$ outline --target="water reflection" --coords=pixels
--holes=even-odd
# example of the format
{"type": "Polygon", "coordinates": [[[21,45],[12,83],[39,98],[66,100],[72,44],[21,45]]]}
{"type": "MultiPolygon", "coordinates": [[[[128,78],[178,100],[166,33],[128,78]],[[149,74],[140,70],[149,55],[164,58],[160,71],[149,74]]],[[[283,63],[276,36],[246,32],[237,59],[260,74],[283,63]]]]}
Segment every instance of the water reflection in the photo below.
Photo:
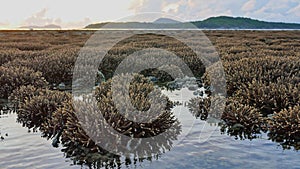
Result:
{"type": "Polygon", "coordinates": [[[228,98],[225,109],[223,110],[218,106],[220,101],[219,97],[215,97],[211,96],[203,99],[199,97],[191,99],[188,105],[189,109],[194,116],[202,120],[212,122],[207,119],[212,118],[218,119],[218,121],[212,121],[216,124],[220,127],[220,132],[223,134],[227,134],[233,136],[237,139],[250,139],[258,138],[261,132],[265,132],[266,127],[264,124],[264,120],[262,116],[257,109],[253,108],[254,107],[244,105],[232,99],[228,98]],[[212,106],[214,106],[217,111],[210,114],[209,111],[212,106]],[[212,103],[216,103],[214,105],[212,103]]]}
{"type": "Polygon", "coordinates": [[[1,114],[8,113],[9,111],[14,109],[14,105],[10,103],[8,99],[0,99],[0,108],[1,114]]]}
{"type": "MultiPolygon", "coordinates": [[[[145,147],[144,155],[139,152],[133,153],[126,156],[113,154],[97,145],[83,129],[77,117],[74,113],[72,101],[65,103],[53,113],[52,119],[49,122],[48,131],[52,132],[51,136],[46,136],[53,141],[53,146],[58,146],[63,147],[62,151],[66,157],[72,160],[74,164],[86,166],[92,168],[111,168],[136,167],[141,165],[147,161],[157,160],[165,152],[171,149],[174,140],[176,140],[180,130],[180,124],[174,122],[174,131],[173,135],[168,135],[162,142],[155,144],[149,144],[149,147],[145,147]],[[150,148],[152,152],[146,152],[150,148]],[[153,149],[156,153],[153,156],[153,149]]],[[[180,106],[187,107],[196,118],[220,125],[221,132],[242,139],[252,139],[259,138],[261,132],[265,132],[265,122],[266,118],[261,117],[256,109],[252,107],[239,104],[233,100],[229,100],[226,110],[222,113],[221,117],[222,121],[211,121],[212,118],[221,115],[208,115],[207,113],[211,104],[211,99],[218,99],[211,97],[207,97],[204,89],[199,84],[197,88],[192,88],[195,83],[196,79],[190,79],[185,77],[186,80],[176,79],[168,85],[172,85],[176,84],[176,88],[165,86],[170,92],[173,91],[175,93],[183,89],[189,92],[192,97],[189,102],[181,101],[180,106]],[[194,91],[203,91],[204,95],[199,95],[194,91]],[[177,82],[181,83],[178,88],[177,82]]],[[[279,143],[283,149],[293,148],[299,151],[299,138],[296,132],[291,130],[295,135],[288,134],[284,135],[282,130],[272,130],[272,132],[268,132],[269,139],[279,143]]],[[[99,113],[97,104],[95,105],[89,103],[87,97],[76,104],[88,104],[89,109],[82,110],[82,117],[88,118],[90,123],[97,126],[101,126],[102,121],[94,120],[96,116],[91,116],[90,112],[99,113]]],[[[96,136],[100,134],[103,135],[108,134],[104,128],[99,127],[97,132],[93,132],[96,136]]],[[[13,107],[8,105],[6,100],[1,108],[8,109],[13,107]]],[[[109,124],[113,126],[115,121],[107,116],[106,121],[111,121],[109,124]]],[[[113,105],[101,105],[106,108],[114,109],[113,105]]],[[[119,124],[129,124],[130,122],[120,120],[119,124]]],[[[100,97],[108,97],[109,90],[100,97]]],[[[5,132],[0,134],[5,138],[8,137],[5,132]]],[[[131,127],[120,130],[120,132],[125,132],[131,127]]],[[[172,94],[167,96],[174,97],[172,94]]],[[[285,119],[287,122],[289,119],[285,119]]]]}
{"type": "MultiPolygon", "coordinates": [[[[126,119],[127,114],[123,115],[113,102],[111,89],[112,79],[102,83],[96,90],[95,95],[98,102],[90,102],[94,96],[88,95],[82,95],[80,99],[70,99],[68,94],[58,91],[40,90],[29,87],[31,91],[40,91],[28,94],[28,87],[24,87],[14,93],[16,95],[25,97],[11,97],[12,99],[17,98],[14,102],[18,103],[19,108],[17,111],[18,116],[22,116],[22,118],[18,118],[18,122],[22,123],[24,127],[38,129],[42,132],[42,136],[52,140],[53,147],[63,147],[62,151],[65,153],[66,157],[73,160],[74,164],[85,165],[94,168],[120,168],[121,166],[136,165],[141,162],[156,159],[163,153],[170,150],[181,131],[180,124],[171,111],[173,104],[168,99],[157,90],[159,97],[157,101],[147,95],[155,89],[154,85],[142,76],[136,74],[129,88],[131,99],[131,103],[140,110],[144,110],[147,106],[149,101],[154,102],[155,106],[147,112],[145,110],[146,115],[152,111],[160,111],[157,118],[150,122],[136,122],[126,119]],[[126,137],[122,137],[109,131],[107,127],[112,127],[114,131],[126,137]],[[165,108],[161,99],[166,98],[166,103],[165,108]],[[28,122],[35,122],[32,124],[28,125],[28,122]],[[101,120],[100,116],[104,116],[101,120]]],[[[125,113],[132,113],[131,109],[126,108],[127,105],[121,105],[121,108],[125,107],[125,113]]],[[[122,81],[118,80],[117,83],[122,81]]]]}
{"type": "Polygon", "coordinates": [[[195,117],[208,122],[216,124],[220,127],[220,132],[241,140],[247,139],[251,140],[254,139],[258,139],[262,138],[262,134],[267,133],[268,139],[273,141],[279,143],[283,149],[289,149],[300,150],[300,144],[299,129],[297,125],[300,120],[297,115],[299,111],[299,107],[290,108],[266,117],[263,116],[257,108],[248,105],[244,105],[234,98],[227,98],[226,106],[224,111],[215,111],[220,113],[214,114],[209,114],[209,111],[214,105],[217,110],[221,110],[218,107],[218,101],[219,97],[210,96],[208,97],[200,97],[192,98],[187,105],[190,111],[195,117]],[[217,104],[211,105],[212,101],[217,104]],[[216,118],[221,120],[210,120],[216,118]]]}
{"type": "MultiPolygon", "coordinates": [[[[104,125],[100,118],[95,118],[94,114],[89,114],[95,112],[99,113],[99,110],[97,106],[90,103],[88,100],[76,101],[76,104],[88,104],[88,109],[84,111],[80,111],[84,117],[88,119],[89,123],[91,123],[95,126],[100,126],[96,128],[89,128],[89,132],[96,135],[88,135],[85,131],[79,121],[74,113],[74,107],[72,102],[67,103],[61,108],[56,111],[53,115],[53,125],[55,125],[57,121],[63,121],[63,131],[61,134],[61,144],[64,148],[62,151],[66,153],[66,157],[71,158],[77,164],[82,165],[82,164],[90,166],[93,168],[99,168],[103,167],[108,168],[119,168],[124,165],[136,165],[141,162],[145,161],[152,161],[152,159],[158,159],[159,156],[166,151],[170,150],[172,146],[172,140],[176,140],[176,136],[180,130],[179,123],[175,123],[172,127],[174,131],[173,135],[167,135],[167,137],[159,140],[162,142],[155,142],[155,145],[148,141],[148,147],[141,147],[143,151],[135,151],[131,154],[123,155],[117,155],[110,152],[97,145],[95,141],[114,142],[119,139],[111,140],[107,139],[107,135],[111,133],[107,133],[107,129],[100,127],[104,125]],[[98,134],[99,137],[98,140],[93,140],[90,138],[95,138],[98,134]]],[[[131,145],[136,145],[130,142],[126,143],[120,142],[126,147],[123,149],[118,149],[118,151],[124,151],[131,145]]],[[[140,145],[146,145],[144,144],[142,139],[140,145]]],[[[55,128],[55,126],[50,125],[51,129],[55,128]]]]}

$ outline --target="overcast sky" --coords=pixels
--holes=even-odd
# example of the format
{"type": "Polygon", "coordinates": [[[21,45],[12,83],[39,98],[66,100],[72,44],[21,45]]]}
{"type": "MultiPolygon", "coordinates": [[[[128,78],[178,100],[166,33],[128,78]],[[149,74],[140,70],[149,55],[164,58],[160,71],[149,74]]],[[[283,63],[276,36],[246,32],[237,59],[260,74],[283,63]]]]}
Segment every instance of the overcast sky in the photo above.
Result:
{"type": "Polygon", "coordinates": [[[50,24],[56,24],[66,28],[81,28],[91,23],[107,21],[115,21],[127,16],[133,15],[146,12],[162,12],[169,15],[180,18],[185,21],[192,20],[201,20],[213,16],[227,15],[225,16],[238,16],[249,17],[262,20],[270,21],[293,22],[300,23],[300,0],[87,0],[83,1],[69,0],[1,0],[0,11],[0,28],[14,28],[22,26],[36,25],[40,26],[50,24]]]}

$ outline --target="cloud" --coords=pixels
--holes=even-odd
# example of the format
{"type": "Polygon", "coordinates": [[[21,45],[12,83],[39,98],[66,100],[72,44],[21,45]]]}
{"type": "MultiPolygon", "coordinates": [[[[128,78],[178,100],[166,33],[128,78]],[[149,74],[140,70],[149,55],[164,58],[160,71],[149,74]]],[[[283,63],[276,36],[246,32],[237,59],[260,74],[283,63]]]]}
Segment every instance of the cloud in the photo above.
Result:
{"type": "Polygon", "coordinates": [[[87,17],[83,19],[84,20],[73,22],[69,22],[62,24],[64,28],[83,28],[89,24],[92,23],[91,19],[87,17]]]}
{"type": "Polygon", "coordinates": [[[7,21],[3,21],[5,22],[0,22],[0,28],[6,28],[10,27],[10,23],[7,21]]]}
{"type": "Polygon", "coordinates": [[[272,21],[297,22],[300,23],[300,0],[133,0],[129,1],[111,0],[107,1],[101,0],[73,1],[69,0],[62,1],[56,0],[46,0],[42,1],[30,0],[23,1],[11,0],[0,7],[0,26],[3,27],[9,25],[9,27],[30,26],[43,26],[49,24],[54,24],[59,25],[64,28],[81,28],[92,22],[96,22],[113,21],[118,20],[130,15],[147,12],[164,12],[159,16],[164,17],[170,15],[175,17],[172,18],[181,18],[180,21],[198,20],[202,20],[212,16],[217,16],[224,15],[250,17],[261,20],[272,21]],[[66,8],[71,3],[72,3],[72,7],[66,8]],[[10,23],[6,22],[7,19],[10,23]]]}
{"type": "Polygon", "coordinates": [[[174,4],[169,4],[164,6],[162,9],[163,12],[170,13],[177,13],[179,8],[179,4],[177,3],[172,3],[174,4]]]}
{"type": "Polygon", "coordinates": [[[177,15],[178,15],[186,20],[200,20],[205,19],[209,17],[215,16],[226,15],[235,15],[235,9],[240,9],[242,5],[243,4],[238,1],[230,0],[223,1],[215,0],[206,1],[200,0],[201,1],[192,0],[188,0],[190,1],[186,1],[186,3],[181,3],[181,7],[180,5],[177,15]]]}
{"type": "Polygon", "coordinates": [[[299,5],[289,10],[287,13],[291,15],[296,15],[294,16],[300,17],[300,3],[299,5]]]}
{"type": "Polygon", "coordinates": [[[285,22],[296,22],[300,23],[300,19],[298,15],[297,17],[298,13],[300,15],[299,11],[300,7],[298,8],[296,7],[300,5],[299,2],[300,1],[290,0],[281,0],[280,3],[274,3],[273,1],[269,0],[264,5],[257,9],[246,13],[247,16],[252,17],[259,19],[268,21],[285,22]]]}
{"type": "Polygon", "coordinates": [[[132,0],[131,3],[130,7],[129,5],[129,10],[133,10],[135,13],[150,12],[160,12],[162,11],[162,7],[163,1],[159,0],[132,0]]]}
{"type": "Polygon", "coordinates": [[[47,17],[47,15],[48,9],[44,8],[43,9],[36,13],[24,20],[22,26],[43,26],[52,24],[60,26],[63,28],[82,28],[86,26],[92,22],[88,17],[83,18],[82,20],[70,22],[63,22],[61,18],[51,18],[47,17]]]}
{"type": "Polygon", "coordinates": [[[153,0],[132,0],[131,3],[130,9],[136,13],[147,12],[162,12],[179,17],[185,20],[201,20],[213,16],[227,15],[248,17],[252,17],[256,19],[271,21],[281,21],[296,22],[300,22],[300,4],[299,0],[277,0],[276,2],[273,0],[238,0],[240,1],[232,0],[222,0],[224,1],[216,0],[159,0],[161,1],[153,0]]]}
{"type": "Polygon", "coordinates": [[[59,24],[55,22],[60,20],[49,18],[46,17],[47,9],[45,8],[40,11],[34,14],[25,20],[23,23],[24,26],[42,26],[52,24],[59,24]]]}
{"type": "Polygon", "coordinates": [[[248,1],[242,6],[241,10],[244,11],[248,12],[249,11],[253,10],[255,8],[256,0],[250,0],[248,1]]]}
{"type": "Polygon", "coordinates": [[[144,3],[144,0],[132,0],[128,9],[131,10],[132,10],[136,13],[140,11],[139,10],[143,7],[144,3]]]}
{"type": "Polygon", "coordinates": [[[235,0],[228,0],[224,1],[214,0],[207,1],[201,0],[162,0],[158,1],[154,0],[133,0],[130,9],[136,13],[147,12],[164,12],[171,15],[182,18],[184,20],[195,20],[204,19],[211,16],[222,15],[231,15],[234,11],[230,8],[235,7],[236,9],[240,9],[243,3],[239,3],[235,0]]]}

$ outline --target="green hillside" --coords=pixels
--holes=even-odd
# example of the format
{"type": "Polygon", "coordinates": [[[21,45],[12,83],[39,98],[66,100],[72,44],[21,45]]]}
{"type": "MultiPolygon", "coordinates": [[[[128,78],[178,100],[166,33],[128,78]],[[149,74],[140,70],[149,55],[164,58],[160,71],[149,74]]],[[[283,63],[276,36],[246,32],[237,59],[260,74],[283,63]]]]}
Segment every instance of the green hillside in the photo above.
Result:
{"type": "Polygon", "coordinates": [[[290,23],[289,23],[268,22],[256,20],[248,18],[239,17],[233,18],[235,17],[221,16],[219,17],[212,17],[202,21],[191,22],[199,28],[218,29],[300,29],[300,24],[290,23]]]}
{"type": "MultiPolygon", "coordinates": [[[[300,29],[300,24],[293,23],[273,22],[269,22],[261,21],[249,18],[237,17],[220,16],[218,17],[212,17],[202,21],[197,21],[182,23],[174,21],[174,19],[172,23],[164,22],[166,23],[157,22],[157,20],[153,22],[111,22],[91,24],[85,27],[86,28],[94,29],[103,28],[145,28],[155,29],[180,28],[191,28],[189,24],[192,23],[197,27],[201,29],[300,29]]],[[[162,18],[165,20],[167,18],[162,18]]],[[[160,21],[161,19],[157,19],[160,21]]]]}

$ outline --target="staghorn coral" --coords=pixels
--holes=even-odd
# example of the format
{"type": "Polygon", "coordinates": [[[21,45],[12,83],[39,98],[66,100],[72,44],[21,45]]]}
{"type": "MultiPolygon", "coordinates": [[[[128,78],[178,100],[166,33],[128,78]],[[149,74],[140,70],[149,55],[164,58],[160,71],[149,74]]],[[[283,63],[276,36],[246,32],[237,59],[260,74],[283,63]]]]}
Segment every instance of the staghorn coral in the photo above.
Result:
{"type": "Polygon", "coordinates": [[[14,66],[23,66],[34,70],[42,73],[42,75],[50,84],[54,83],[58,84],[62,82],[71,82],[72,78],[72,73],[76,58],[77,54],[79,50],[78,48],[68,48],[66,49],[60,49],[54,50],[51,52],[45,53],[41,53],[41,56],[36,57],[22,58],[17,58],[11,61],[4,64],[3,66],[8,67],[8,68],[14,66]]]}
{"type": "Polygon", "coordinates": [[[225,98],[221,96],[210,96],[212,97],[203,98],[199,97],[189,100],[188,107],[190,111],[196,118],[200,118],[202,120],[206,120],[210,117],[217,119],[221,119],[222,114],[223,112],[222,103],[225,102],[225,98]]]}
{"type": "Polygon", "coordinates": [[[244,104],[252,106],[256,108],[265,116],[272,114],[281,110],[297,104],[300,102],[300,96],[299,98],[300,90],[300,85],[298,84],[294,85],[289,83],[271,83],[273,82],[266,83],[259,81],[254,80],[250,83],[244,84],[239,87],[242,88],[235,93],[235,98],[244,104]]]}
{"type": "Polygon", "coordinates": [[[280,142],[280,143],[284,149],[289,149],[294,146],[294,149],[299,150],[300,148],[300,143],[299,145],[300,139],[300,106],[296,104],[296,106],[281,110],[280,112],[276,113],[270,118],[268,120],[269,127],[269,131],[268,135],[272,141],[280,142]]]}
{"type": "Polygon", "coordinates": [[[196,118],[200,118],[201,120],[205,120],[207,119],[209,110],[208,110],[210,106],[209,103],[210,105],[210,100],[198,97],[196,98],[191,98],[193,99],[189,100],[188,105],[189,110],[196,118]]]}
{"type": "MultiPolygon", "coordinates": [[[[101,84],[97,89],[95,94],[98,101],[98,103],[94,103],[90,102],[92,96],[84,96],[83,99],[69,101],[65,103],[53,113],[52,118],[48,118],[48,122],[45,130],[43,130],[49,138],[55,138],[54,142],[58,142],[59,137],[66,153],[71,157],[83,162],[96,162],[99,164],[109,163],[115,165],[119,164],[120,162],[119,156],[110,153],[106,150],[99,146],[98,147],[99,142],[106,143],[110,143],[118,140],[118,136],[110,133],[105,125],[105,122],[117,132],[130,138],[150,138],[159,134],[168,129],[170,130],[162,139],[151,142],[143,143],[143,139],[141,142],[146,147],[141,147],[143,151],[134,150],[134,161],[138,160],[141,161],[146,157],[150,157],[154,154],[161,153],[162,149],[165,151],[171,148],[173,140],[176,140],[177,136],[181,131],[178,120],[174,118],[174,117],[170,111],[171,105],[170,100],[162,113],[155,120],[150,123],[138,123],[127,119],[117,110],[111,97],[111,86],[112,80],[110,80],[101,84]],[[117,139],[110,140],[112,135],[117,139]]],[[[133,105],[134,105],[144,111],[143,107],[148,104],[146,95],[147,96],[154,86],[147,79],[140,75],[135,75],[131,85],[130,91],[133,105]]],[[[125,153],[127,148],[122,146],[117,151],[125,153]]],[[[127,140],[121,140],[121,143],[128,144],[133,144],[135,143],[123,142],[127,140]]],[[[160,106],[159,104],[155,104],[155,106],[160,106]]],[[[127,162],[131,161],[127,158],[127,162]]]]}
{"type": "MultiPolygon", "coordinates": [[[[110,153],[104,149],[98,146],[89,136],[82,127],[76,115],[72,100],[64,103],[62,107],[58,108],[53,114],[51,119],[48,119],[48,124],[46,130],[43,132],[46,133],[48,138],[54,138],[53,143],[56,146],[60,141],[63,147],[64,147],[62,151],[66,153],[67,157],[69,157],[75,161],[80,164],[92,164],[94,163],[103,167],[107,165],[112,166],[120,166],[121,164],[120,160],[120,156],[110,153]]],[[[95,110],[91,109],[85,110],[89,113],[95,110]]],[[[85,104],[84,102],[80,102],[80,104],[85,104]]]]}
{"type": "Polygon", "coordinates": [[[287,58],[264,57],[262,58],[247,58],[231,62],[223,62],[224,68],[225,68],[227,87],[227,94],[232,97],[238,89],[242,86],[255,80],[264,83],[290,83],[293,85],[297,84],[297,81],[299,81],[300,74],[299,73],[300,62],[298,58],[293,57],[287,58]]]}
{"type": "Polygon", "coordinates": [[[25,98],[23,103],[20,104],[18,109],[17,112],[17,121],[21,123],[22,123],[22,125],[26,127],[35,129],[39,128],[42,132],[46,127],[47,129],[47,124],[49,117],[51,120],[52,114],[52,113],[58,109],[61,105],[62,107],[62,103],[70,99],[70,94],[65,92],[53,91],[48,90],[46,89],[33,96],[30,98],[25,98]]]}
{"type": "MultiPolygon", "coordinates": [[[[18,115],[18,121],[23,123],[24,126],[31,128],[39,128],[47,138],[53,138],[53,145],[57,145],[58,141],[61,140],[64,150],[68,156],[80,163],[91,163],[96,161],[98,165],[103,166],[108,163],[114,166],[120,166],[120,161],[119,156],[109,153],[105,150],[97,145],[85,131],[78,119],[78,114],[75,114],[75,110],[68,94],[56,91],[50,91],[46,89],[36,89],[32,86],[23,86],[12,94],[11,98],[20,93],[20,100],[25,102],[21,104],[17,113],[18,115]],[[26,90],[32,91],[31,95],[27,95],[26,90]]],[[[148,144],[150,146],[144,148],[150,150],[155,148],[158,146],[157,150],[161,148],[170,149],[172,142],[176,137],[180,130],[178,125],[178,121],[176,121],[170,111],[172,105],[170,102],[167,106],[165,112],[156,120],[150,124],[146,123],[135,123],[127,120],[117,112],[104,112],[103,108],[107,110],[110,106],[100,108],[101,111],[94,112],[98,110],[98,106],[82,101],[77,101],[74,103],[80,107],[88,107],[80,117],[89,118],[89,122],[98,126],[96,132],[104,137],[106,133],[106,129],[101,127],[101,121],[95,119],[95,113],[103,113],[105,120],[119,132],[129,136],[132,134],[136,137],[147,137],[156,135],[171,127],[172,124],[177,125],[173,132],[166,138],[168,141],[160,143],[148,144]]],[[[141,76],[136,76],[135,80],[132,84],[131,91],[131,97],[135,98],[134,105],[138,107],[146,105],[141,103],[153,88],[153,85],[149,85],[148,79],[144,78],[141,76]]],[[[97,96],[110,95],[109,87],[110,81],[101,85],[103,90],[102,91],[98,90],[97,96]]],[[[104,100],[99,101],[99,107],[104,102],[104,104],[111,104],[112,100],[104,100]]],[[[151,151],[146,154],[140,154],[139,161],[143,160],[142,155],[151,155],[151,151]]],[[[131,163],[128,158],[126,162],[131,163]]],[[[115,108],[110,109],[115,111],[115,108]]]]}
{"type": "Polygon", "coordinates": [[[13,47],[9,47],[1,48],[1,45],[0,48],[0,65],[6,64],[7,63],[16,59],[27,59],[39,57],[45,55],[49,55],[47,54],[54,53],[50,51],[52,50],[34,51],[22,51],[18,49],[13,47]]]}
{"type": "Polygon", "coordinates": [[[221,130],[224,134],[226,131],[229,135],[236,136],[236,138],[245,139],[251,139],[256,138],[258,133],[260,133],[262,129],[264,132],[265,128],[265,120],[257,109],[253,107],[246,105],[244,105],[235,100],[229,99],[226,106],[223,115],[222,113],[222,118],[223,122],[219,125],[221,125],[221,130]]]}
{"type": "MultiPolygon", "coordinates": [[[[181,59],[184,63],[188,65],[188,66],[196,77],[201,77],[205,71],[205,67],[201,60],[196,54],[190,47],[174,38],[163,35],[160,35],[148,33],[146,34],[138,34],[123,40],[119,42],[109,50],[103,59],[99,67],[99,71],[103,72],[106,78],[111,78],[119,64],[128,56],[138,51],[147,49],[152,48],[164,49],[165,50],[173,53],[181,59]]],[[[147,75],[151,74],[155,76],[163,81],[169,81],[171,80],[169,75],[162,71],[158,71],[154,69],[143,70],[143,75],[147,75]]],[[[162,55],[161,53],[156,51],[157,52],[150,53],[148,58],[152,61],[154,61],[153,58],[158,57],[162,55]]],[[[141,65],[144,65],[145,61],[141,60],[141,65]]],[[[176,63],[170,60],[166,63],[176,63]]],[[[139,63],[135,63],[134,67],[135,66],[139,66],[139,63]]],[[[128,67],[129,67],[134,63],[129,63],[128,67]]],[[[205,52],[209,54],[211,52],[207,51],[205,52]]],[[[210,48],[205,50],[211,50],[210,48]]],[[[193,36],[191,32],[191,36],[193,36]]],[[[197,45],[197,43],[194,44],[197,45]]]]}
{"type": "MultiPolygon", "coordinates": [[[[285,54],[281,57],[275,57],[269,54],[269,51],[259,51],[265,49],[263,46],[260,48],[255,48],[255,52],[251,52],[250,54],[242,53],[240,59],[231,59],[237,56],[224,53],[221,50],[220,56],[223,60],[222,64],[223,64],[226,76],[227,90],[227,94],[232,97],[239,88],[243,85],[252,82],[253,80],[265,82],[271,82],[275,83],[279,82],[290,83],[294,85],[298,83],[300,77],[299,70],[300,64],[299,57],[296,58],[297,52],[290,56],[287,54],[285,54]],[[222,55],[226,55],[226,59],[222,58],[222,55]],[[283,57],[285,55],[290,57],[283,57]]],[[[210,72],[206,71],[204,75],[204,81],[207,86],[210,83],[209,78],[220,78],[215,75],[212,77],[208,76],[210,72]]],[[[237,46],[241,46],[238,41],[234,43],[237,46]]],[[[225,42],[230,45],[227,46],[234,46],[230,44],[231,42],[225,42]]],[[[289,51],[284,51],[286,53],[289,51]]]]}
{"type": "Polygon", "coordinates": [[[23,53],[20,50],[12,48],[3,48],[5,49],[1,49],[0,52],[0,65],[2,65],[10,61],[15,59],[16,58],[21,58],[20,53],[23,53]]]}
{"type": "Polygon", "coordinates": [[[1,66],[0,69],[0,98],[8,98],[12,91],[23,85],[32,85],[36,87],[46,87],[47,83],[40,72],[35,72],[34,70],[24,67],[5,67],[1,66]]]}
{"type": "MultiPolygon", "coordinates": [[[[274,112],[290,111],[288,107],[294,107],[299,102],[299,82],[300,78],[299,74],[300,42],[298,31],[274,31],[270,32],[260,31],[204,31],[216,47],[221,58],[225,69],[228,95],[239,102],[236,107],[232,108],[233,112],[242,113],[245,109],[247,113],[257,109],[265,116],[274,112]]],[[[33,70],[42,72],[42,75],[52,83],[59,83],[63,81],[69,81],[71,76],[73,60],[78,48],[83,46],[85,42],[93,32],[91,31],[65,31],[32,31],[28,32],[20,31],[0,31],[6,37],[0,39],[0,64],[5,66],[10,73],[15,72],[15,67],[24,66],[33,70]],[[50,60],[50,65],[46,64],[50,60]]],[[[181,56],[189,63],[189,67],[197,72],[200,78],[204,71],[204,68],[200,66],[200,61],[195,59],[194,55],[185,47],[172,40],[167,40],[163,37],[154,35],[148,35],[145,37],[139,35],[126,40],[115,46],[109,52],[100,66],[101,71],[103,69],[107,78],[112,76],[115,67],[127,56],[131,53],[150,46],[160,48],[164,46],[168,51],[174,51],[181,56]],[[141,43],[135,43],[134,41],[143,42],[141,43]],[[150,39],[149,44],[145,43],[150,39]]],[[[18,85],[12,89],[19,88],[13,96],[20,94],[19,99],[21,103],[37,94],[35,88],[29,87],[23,88],[18,85]]],[[[68,156],[72,156],[82,164],[86,162],[84,157],[80,155],[83,152],[90,152],[82,147],[80,150],[75,150],[78,144],[76,142],[69,150],[68,156]]],[[[148,75],[157,75],[163,79],[170,80],[163,71],[161,74],[147,69],[143,74],[148,75]]],[[[48,123],[47,125],[51,131],[46,131],[46,133],[52,133],[52,137],[56,138],[60,127],[58,126],[54,129],[48,126],[53,126],[48,123]]],[[[205,113],[209,106],[205,106],[204,111],[197,112],[197,107],[194,111],[196,116],[205,117],[205,113]]],[[[147,101],[144,104],[138,103],[135,106],[147,107],[147,101]]],[[[290,119],[282,118],[287,120],[277,121],[278,125],[287,121],[291,121],[290,119]]],[[[3,95],[8,94],[5,88],[1,93],[3,95]]],[[[233,126],[237,121],[234,117],[231,124],[233,126]]],[[[88,58],[92,64],[96,58],[88,58]]],[[[6,78],[13,80],[16,76],[9,76],[6,78]]],[[[202,100],[206,102],[200,104],[209,105],[208,100],[202,100]]],[[[18,78],[23,76],[23,73],[19,71],[18,78]]],[[[288,129],[291,133],[297,130],[288,129]]],[[[241,125],[237,125],[233,128],[239,128],[241,125]]],[[[291,141],[291,145],[298,145],[291,141]]],[[[100,162],[100,166],[104,167],[104,164],[100,162]]],[[[1,66],[0,70],[5,70],[1,66]]],[[[1,71],[0,76],[4,75],[1,71]]],[[[276,135],[275,128],[273,132],[276,135]]],[[[273,137],[270,133],[270,138],[273,137]]],[[[273,128],[278,127],[274,125],[273,128]]],[[[238,129],[242,131],[245,129],[238,129]]],[[[117,165],[110,167],[117,167],[117,165]]]]}
{"type": "MultiPolygon", "coordinates": [[[[110,118],[111,116],[115,116],[115,118],[119,119],[124,122],[119,124],[117,122],[115,125],[115,129],[117,129],[122,133],[126,131],[131,128],[131,125],[136,126],[139,133],[133,132],[135,129],[131,129],[128,133],[134,133],[134,137],[151,137],[163,132],[167,129],[172,126],[173,123],[177,122],[174,115],[173,116],[171,112],[172,104],[166,97],[159,93],[155,93],[156,98],[149,98],[148,94],[154,89],[153,84],[149,83],[148,79],[140,75],[135,75],[132,83],[129,88],[129,93],[130,101],[134,107],[138,110],[142,110],[146,119],[153,117],[152,114],[158,113],[154,121],[150,123],[135,123],[123,117],[130,116],[131,113],[135,113],[126,103],[126,99],[122,90],[124,90],[122,86],[122,78],[127,78],[126,75],[114,77],[119,84],[113,84],[116,86],[115,91],[120,91],[122,92],[113,93],[111,87],[112,80],[104,83],[98,88],[96,90],[96,97],[100,111],[104,113],[104,117],[110,118]],[[113,97],[120,99],[120,102],[116,102],[116,100],[112,100],[112,94],[118,94],[113,97]],[[151,110],[149,109],[150,103],[154,105],[151,110]],[[128,126],[122,129],[118,127],[122,126],[128,126]],[[124,111],[121,115],[120,111],[124,111]],[[167,102],[160,102],[164,100],[167,102]],[[122,108],[119,110],[116,108],[122,108]]],[[[109,121],[108,119],[105,120],[109,121]]]]}
{"type": "Polygon", "coordinates": [[[221,105],[222,99],[218,97],[201,98],[197,97],[199,98],[194,98],[190,100],[188,105],[189,109],[193,115],[202,120],[206,120],[210,117],[221,120],[219,124],[221,128],[221,133],[226,133],[237,138],[244,139],[251,139],[256,138],[257,134],[258,134],[262,131],[266,131],[266,122],[259,111],[259,110],[251,106],[246,105],[242,104],[238,101],[231,98],[227,99],[225,109],[222,109],[221,105]],[[211,104],[214,103],[214,105],[211,104]]]}
{"type": "MultiPolygon", "coordinates": [[[[45,93],[47,88],[35,88],[37,87],[30,85],[26,85],[28,86],[22,86],[16,89],[12,92],[8,98],[9,102],[13,104],[16,109],[18,109],[20,108],[20,105],[24,104],[26,100],[28,100],[34,96],[38,95],[42,95],[40,94],[45,93]]],[[[16,111],[18,110],[14,110],[16,111]]]]}

